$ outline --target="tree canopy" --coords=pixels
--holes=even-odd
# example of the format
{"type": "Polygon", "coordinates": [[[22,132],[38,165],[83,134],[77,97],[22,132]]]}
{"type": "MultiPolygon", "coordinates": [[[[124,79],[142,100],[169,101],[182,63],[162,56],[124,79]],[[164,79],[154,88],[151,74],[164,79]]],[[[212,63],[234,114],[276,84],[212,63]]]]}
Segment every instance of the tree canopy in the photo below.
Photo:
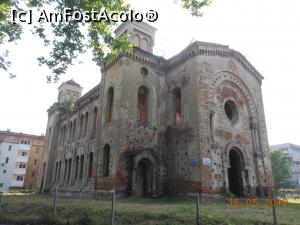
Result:
{"type": "Polygon", "coordinates": [[[276,190],[283,187],[287,187],[289,183],[290,171],[290,167],[291,163],[288,157],[287,153],[277,149],[272,149],[270,153],[272,165],[273,176],[276,190]]]}
{"type": "MultiPolygon", "coordinates": [[[[38,58],[40,65],[47,65],[53,74],[48,77],[48,81],[54,80],[55,82],[59,80],[59,75],[66,73],[68,66],[73,64],[75,59],[81,54],[85,53],[88,49],[92,49],[93,55],[93,61],[98,65],[104,62],[107,58],[116,55],[121,51],[132,47],[125,37],[116,38],[113,33],[113,29],[117,21],[103,21],[99,22],[93,21],[83,21],[79,22],[71,18],[69,21],[63,21],[59,23],[52,23],[50,28],[52,35],[47,35],[47,30],[43,21],[34,26],[33,34],[39,37],[43,40],[45,46],[51,50],[49,56],[42,56],[38,58]]],[[[11,13],[13,9],[20,10],[24,7],[31,9],[40,10],[44,7],[53,7],[58,12],[63,12],[65,8],[70,8],[73,12],[77,11],[84,12],[90,12],[95,9],[105,9],[108,13],[121,11],[128,12],[130,7],[124,3],[124,0],[32,0],[23,1],[15,0],[1,0],[0,7],[0,46],[10,42],[15,42],[21,38],[22,28],[22,24],[18,23],[14,24],[11,20],[11,13]]],[[[189,10],[193,16],[201,16],[203,7],[208,6],[213,0],[180,0],[181,6],[185,9],[189,10]]],[[[0,72],[3,71],[14,77],[9,71],[10,63],[7,58],[9,53],[8,50],[0,51],[0,72]]]]}

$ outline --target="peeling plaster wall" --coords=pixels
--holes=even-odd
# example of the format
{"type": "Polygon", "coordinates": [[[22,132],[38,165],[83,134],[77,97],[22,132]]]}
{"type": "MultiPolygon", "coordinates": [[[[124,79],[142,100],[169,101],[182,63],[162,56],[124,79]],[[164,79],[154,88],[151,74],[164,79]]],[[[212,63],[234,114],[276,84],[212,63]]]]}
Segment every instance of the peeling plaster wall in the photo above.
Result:
{"type": "Polygon", "coordinates": [[[131,52],[122,53],[102,67],[102,77],[100,85],[76,101],[79,107],[76,112],[68,113],[60,111],[59,107],[53,107],[50,111],[46,137],[50,143],[43,159],[52,168],[48,168],[45,188],[49,189],[55,185],[54,174],[56,162],[72,158],[71,181],[60,179],[58,183],[63,190],[77,192],[83,189],[86,193],[95,193],[99,190],[110,190],[114,188],[123,193],[134,195],[142,192],[138,188],[142,185],[136,180],[139,163],[146,159],[152,170],[147,173],[152,182],[148,185],[150,195],[165,195],[194,192],[213,194],[223,194],[229,191],[228,169],[230,166],[229,153],[232,148],[238,149],[242,157],[242,174],[244,194],[249,195],[267,193],[272,189],[272,179],[268,145],[261,90],[261,78],[242,56],[226,47],[213,44],[205,44],[196,42],[168,61],[136,48],[131,52]],[[142,123],[138,121],[138,88],[144,85],[148,90],[147,121],[142,123]],[[59,146],[59,138],[62,128],[76,118],[77,123],[75,140],[59,146]],[[238,111],[238,119],[235,125],[225,116],[224,105],[227,100],[235,101],[238,111]],[[174,88],[181,88],[181,123],[175,124],[175,115],[174,88]],[[89,111],[89,122],[86,136],[79,139],[79,128],[80,116],[89,111]],[[75,157],[84,155],[83,179],[74,179],[75,157]],[[106,122],[108,91],[112,86],[114,91],[112,122],[106,122]],[[104,145],[109,145],[109,176],[104,176],[104,145]],[[94,153],[94,159],[91,178],[87,178],[89,152],[94,153]],[[96,130],[92,131],[92,112],[96,105],[98,109],[97,126],[96,130]],[[47,135],[50,127],[55,128],[51,137],[47,135]],[[149,71],[146,76],[142,71],[143,66],[149,71]],[[208,46],[219,49],[208,52],[208,46]]]}
{"type": "Polygon", "coordinates": [[[200,142],[202,157],[207,157],[212,159],[212,167],[206,167],[202,166],[202,174],[206,173],[202,186],[203,192],[208,192],[217,193],[221,191],[228,191],[228,177],[227,170],[229,166],[229,146],[239,148],[243,154],[245,162],[245,167],[248,173],[248,181],[243,173],[244,188],[247,194],[255,194],[257,187],[261,188],[261,192],[272,187],[271,167],[268,154],[269,153],[262,101],[261,96],[261,84],[232,58],[199,56],[198,59],[198,80],[199,108],[205,109],[199,113],[200,123],[200,142]],[[238,106],[239,118],[237,123],[233,125],[226,116],[224,108],[224,103],[229,99],[233,100],[238,106]],[[210,119],[209,115],[213,112],[213,122],[212,132],[210,129],[210,119]],[[253,126],[257,133],[253,134],[253,126]]]}

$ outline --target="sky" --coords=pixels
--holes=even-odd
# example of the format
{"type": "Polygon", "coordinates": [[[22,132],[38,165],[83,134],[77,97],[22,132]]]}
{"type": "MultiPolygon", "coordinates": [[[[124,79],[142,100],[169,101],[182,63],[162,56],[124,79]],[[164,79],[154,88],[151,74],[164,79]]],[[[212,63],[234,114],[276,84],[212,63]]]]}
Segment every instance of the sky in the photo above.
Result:
{"type": "MultiPolygon", "coordinates": [[[[158,20],[150,25],[157,27],[154,54],[168,58],[176,54],[192,42],[196,40],[223,44],[242,53],[264,77],[262,87],[269,144],[289,143],[300,144],[300,90],[299,86],[300,82],[300,42],[300,0],[294,0],[214,0],[211,6],[204,9],[203,17],[192,17],[189,12],[181,8],[179,4],[175,4],[173,0],[153,0],[149,1],[133,0],[127,0],[135,10],[144,12],[152,9],[158,12],[158,20]]],[[[79,59],[84,62],[70,67],[66,74],[62,76],[59,82],[50,84],[46,83],[46,77],[51,72],[45,67],[39,67],[36,58],[47,52],[41,41],[31,35],[30,26],[25,28],[22,38],[16,45],[8,46],[10,51],[10,59],[12,63],[11,69],[18,77],[11,79],[0,70],[0,130],[9,129],[13,131],[40,135],[45,133],[47,122],[47,109],[57,100],[58,86],[66,80],[73,79],[83,87],[83,94],[98,84],[101,79],[100,68],[94,64],[90,51],[79,59]]]]}

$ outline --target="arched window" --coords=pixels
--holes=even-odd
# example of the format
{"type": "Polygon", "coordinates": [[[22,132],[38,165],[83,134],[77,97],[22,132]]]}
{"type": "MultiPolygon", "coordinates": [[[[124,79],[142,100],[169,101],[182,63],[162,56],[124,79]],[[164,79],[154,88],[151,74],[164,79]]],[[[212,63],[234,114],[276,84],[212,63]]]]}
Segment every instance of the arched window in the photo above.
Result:
{"type": "Polygon", "coordinates": [[[63,128],[63,132],[62,145],[66,144],[65,143],[66,137],[66,125],[64,125],[63,128]]]}
{"type": "Polygon", "coordinates": [[[49,145],[51,136],[51,132],[52,130],[50,126],[47,140],[47,148],[49,145]]]}
{"type": "Polygon", "coordinates": [[[83,177],[83,170],[84,166],[83,168],[84,160],[84,155],[81,155],[80,160],[80,171],[79,178],[82,179],[83,177]]]}
{"type": "Polygon", "coordinates": [[[73,124],[71,121],[69,125],[68,138],[68,143],[71,142],[72,135],[73,129],[73,124]]]}
{"type": "Polygon", "coordinates": [[[64,177],[63,175],[64,182],[66,180],[67,176],[68,162],[67,158],[66,160],[65,158],[64,167],[64,177]]]}
{"type": "Polygon", "coordinates": [[[68,128],[66,123],[65,127],[64,138],[64,143],[66,143],[68,138],[68,132],[67,134],[68,129],[67,131],[68,128]]]}
{"type": "Polygon", "coordinates": [[[181,124],[182,120],[181,103],[181,92],[180,88],[175,88],[173,91],[174,96],[174,100],[175,116],[175,123],[177,124],[181,124]]]}
{"type": "Polygon", "coordinates": [[[87,132],[88,122],[88,112],[86,112],[84,118],[84,127],[83,136],[86,136],[87,132]]]}
{"type": "Polygon", "coordinates": [[[68,164],[68,175],[67,180],[70,180],[71,174],[72,163],[72,159],[70,157],[68,164]]]}
{"type": "Polygon", "coordinates": [[[84,117],[82,114],[80,117],[80,128],[79,137],[80,139],[83,135],[83,129],[84,117]]]}
{"type": "Polygon", "coordinates": [[[143,50],[148,51],[148,40],[145,38],[144,37],[141,41],[140,48],[143,50]]]}
{"type": "Polygon", "coordinates": [[[72,136],[72,141],[74,141],[76,132],[76,118],[73,123],[73,127],[72,136]]]}
{"type": "Polygon", "coordinates": [[[135,34],[133,37],[133,42],[136,47],[140,47],[140,39],[139,35],[135,34]]]}
{"type": "Polygon", "coordinates": [[[112,120],[113,109],[114,99],[114,91],[113,87],[110,87],[107,94],[106,107],[107,108],[106,111],[106,122],[111,122],[112,120]]]}
{"type": "Polygon", "coordinates": [[[74,179],[77,179],[78,178],[78,174],[79,160],[79,156],[77,156],[76,159],[75,164],[75,168],[74,179]]]}
{"type": "Polygon", "coordinates": [[[55,170],[54,181],[55,183],[57,181],[58,169],[58,162],[56,162],[55,170]]]}
{"type": "Polygon", "coordinates": [[[110,153],[110,147],[107,143],[104,147],[103,156],[103,175],[104,177],[108,177],[109,175],[109,169],[110,153]]]}
{"type": "Polygon", "coordinates": [[[91,178],[92,176],[93,162],[93,153],[92,151],[89,155],[89,162],[88,167],[89,165],[88,170],[88,178],[91,178]]]}
{"type": "Polygon", "coordinates": [[[149,92],[147,87],[143,86],[140,86],[138,90],[138,106],[137,104],[138,112],[138,121],[141,122],[146,122],[148,118],[148,92],[149,92]]]}
{"type": "Polygon", "coordinates": [[[92,129],[95,130],[97,126],[97,117],[98,111],[96,106],[93,111],[93,118],[92,125],[92,129]]]}
{"type": "Polygon", "coordinates": [[[214,126],[213,120],[214,118],[214,112],[210,112],[210,131],[211,141],[214,142],[213,128],[214,126]]]}
{"type": "Polygon", "coordinates": [[[60,181],[61,175],[61,161],[59,161],[58,172],[58,178],[57,176],[58,179],[56,180],[60,181]]]}
{"type": "Polygon", "coordinates": [[[63,127],[61,127],[59,137],[59,145],[61,146],[63,143],[63,127]]]}

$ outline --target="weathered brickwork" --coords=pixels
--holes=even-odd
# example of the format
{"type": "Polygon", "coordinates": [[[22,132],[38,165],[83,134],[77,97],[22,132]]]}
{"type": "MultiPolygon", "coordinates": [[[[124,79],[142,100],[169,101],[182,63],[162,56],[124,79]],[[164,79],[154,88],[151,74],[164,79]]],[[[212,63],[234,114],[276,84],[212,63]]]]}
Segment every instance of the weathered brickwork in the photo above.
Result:
{"type": "Polygon", "coordinates": [[[49,109],[49,118],[47,128],[45,151],[41,174],[40,191],[49,191],[57,184],[67,193],[77,193],[82,192],[96,196],[101,190],[115,189],[121,193],[129,195],[149,196],[183,194],[191,192],[200,192],[208,194],[225,194],[231,192],[239,196],[260,195],[269,194],[272,188],[272,179],[267,135],[261,91],[262,77],[248,61],[239,53],[225,46],[211,43],[194,42],[177,55],[167,60],[152,54],[155,29],[147,24],[124,23],[117,31],[117,35],[127,32],[132,32],[136,35],[133,41],[137,46],[132,50],[124,52],[102,65],[101,83],[81,98],[81,87],[72,80],[62,84],[59,90],[58,102],[49,109]],[[140,46],[139,38],[150,45],[140,46]],[[143,36],[139,36],[142,30],[143,36]]]}

